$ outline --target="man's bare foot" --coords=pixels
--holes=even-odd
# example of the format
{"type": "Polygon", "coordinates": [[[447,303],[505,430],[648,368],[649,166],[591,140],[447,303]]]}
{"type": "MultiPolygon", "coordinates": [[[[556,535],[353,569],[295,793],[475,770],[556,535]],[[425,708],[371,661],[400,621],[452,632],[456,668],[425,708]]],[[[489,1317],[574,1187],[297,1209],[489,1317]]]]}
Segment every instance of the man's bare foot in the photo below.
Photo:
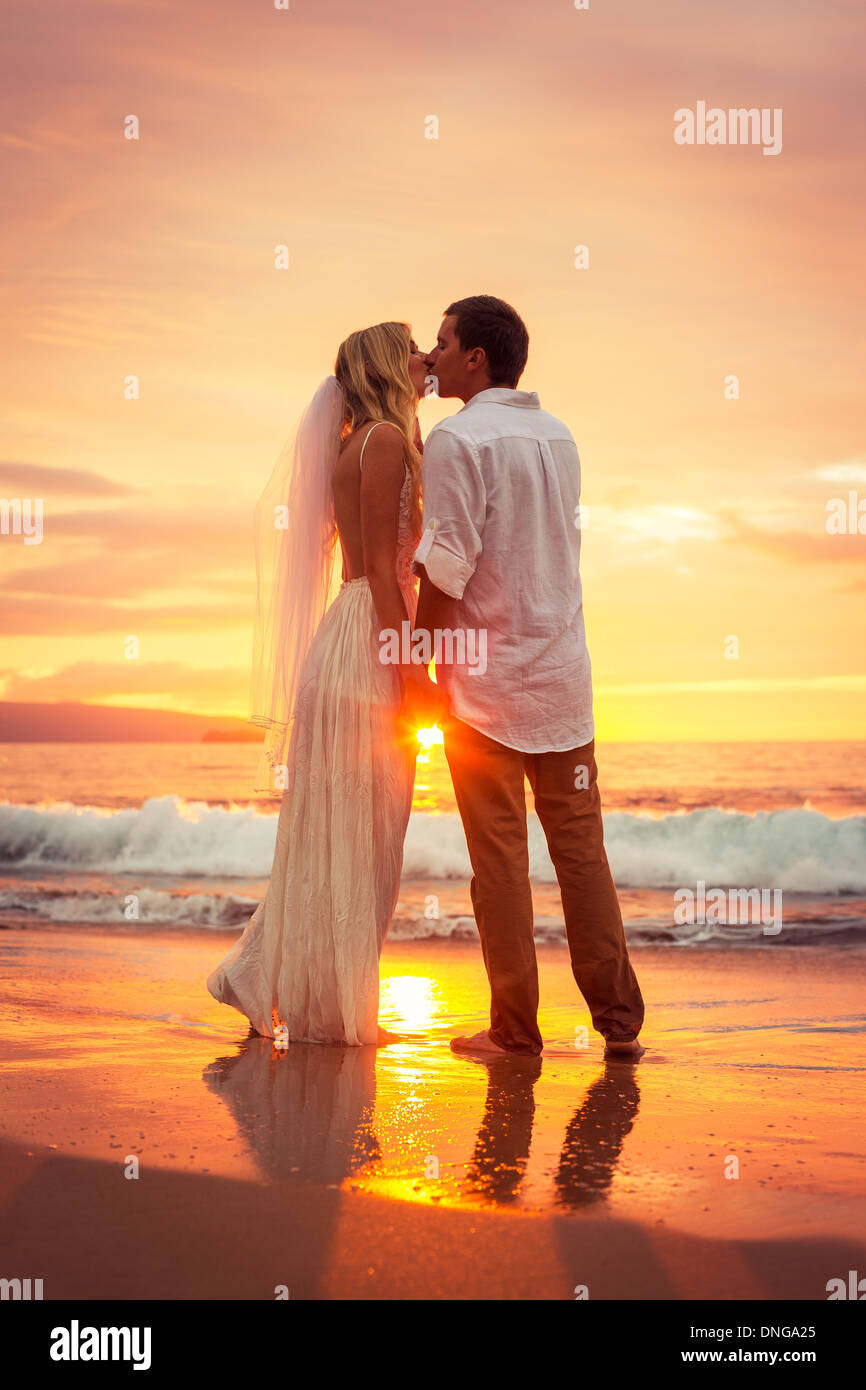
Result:
{"type": "Polygon", "coordinates": [[[605,1052],[605,1057],[626,1060],[637,1060],[646,1050],[637,1039],[623,1041],[606,1041],[605,1052]]]}
{"type": "Polygon", "coordinates": [[[520,1054],[501,1047],[490,1038],[488,1030],[482,1030],[474,1035],[468,1036],[459,1036],[452,1039],[450,1043],[451,1050],[457,1053],[469,1053],[476,1054],[514,1056],[533,1055],[535,1054],[520,1054]]]}

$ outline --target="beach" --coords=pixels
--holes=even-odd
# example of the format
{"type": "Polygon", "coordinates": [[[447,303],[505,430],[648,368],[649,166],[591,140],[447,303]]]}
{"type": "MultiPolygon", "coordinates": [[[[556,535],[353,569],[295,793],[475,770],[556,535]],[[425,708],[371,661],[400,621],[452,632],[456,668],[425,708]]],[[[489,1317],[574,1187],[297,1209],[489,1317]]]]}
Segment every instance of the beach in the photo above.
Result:
{"type": "Polygon", "coordinates": [[[203,982],[236,932],[56,923],[0,931],[0,1019],[2,1023],[2,1250],[5,1275],[43,1279],[45,1299],[263,1299],[279,1288],[300,1299],[827,1299],[826,1282],[866,1268],[862,1102],[866,1057],[862,995],[863,947],[765,945],[694,950],[644,946],[633,957],[648,1009],[640,1063],[606,1062],[560,943],[540,943],[542,1058],[477,1062],[452,1055],[448,1038],[485,1026],[487,991],[480,951],[472,940],[390,941],[381,962],[380,1022],[404,1038],[384,1048],[339,1048],[248,1039],[245,1019],[209,997],[203,982]]]}

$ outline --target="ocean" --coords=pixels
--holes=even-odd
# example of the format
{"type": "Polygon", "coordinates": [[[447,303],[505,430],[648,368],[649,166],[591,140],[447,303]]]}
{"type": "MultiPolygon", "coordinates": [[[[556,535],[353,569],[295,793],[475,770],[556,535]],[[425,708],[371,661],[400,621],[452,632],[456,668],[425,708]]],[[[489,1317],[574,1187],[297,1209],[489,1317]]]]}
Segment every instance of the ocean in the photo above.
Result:
{"type": "MultiPolygon", "coordinates": [[[[833,944],[842,947],[866,941],[866,742],[805,744],[781,743],[598,744],[596,751],[605,815],[607,853],[620,894],[630,946],[710,947],[833,944]]],[[[273,851],[278,804],[252,795],[257,744],[33,744],[0,744],[0,925],[95,924],[133,933],[137,926],[225,931],[245,924],[265,890],[273,851]]],[[[437,744],[419,751],[414,807],[406,839],[402,892],[390,936],[404,941],[475,938],[468,891],[470,867],[442,748],[437,744]]],[[[539,941],[565,941],[555,876],[528,792],[530,857],[539,941]]]]}

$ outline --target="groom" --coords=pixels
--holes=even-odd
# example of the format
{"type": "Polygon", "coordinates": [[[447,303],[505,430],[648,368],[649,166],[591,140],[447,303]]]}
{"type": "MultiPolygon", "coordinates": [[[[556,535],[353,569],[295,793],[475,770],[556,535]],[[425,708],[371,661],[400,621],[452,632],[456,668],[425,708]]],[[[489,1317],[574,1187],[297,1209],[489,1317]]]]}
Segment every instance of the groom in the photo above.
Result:
{"type": "Polygon", "coordinates": [[[644,1018],[643,998],[629,960],[618,900],[606,857],[595,759],[590,662],[585,643],[579,564],[580,459],[568,427],[541,409],[537,394],[516,389],[528,356],[528,332],[516,311],[502,300],[480,294],[450,304],[427,362],[441,397],[458,397],[465,407],[433,428],[424,446],[422,486],[425,528],[413,563],[422,580],[416,629],[431,633],[460,629],[486,642],[485,667],[437,662],[437,677],[450,701],[452,717],[443,720],[446,753],[472,864],[471,896],[491,991],[491,1028],[452,1040],[452,1050],[475,1054],[539,1054],[544,1046],[537,1022],[538,986],[529,867],[524,778],[528,778],[560,886],[572,971],[611,1056],[637,1057],[643,1050],[636,1039],[644,1018]]]}

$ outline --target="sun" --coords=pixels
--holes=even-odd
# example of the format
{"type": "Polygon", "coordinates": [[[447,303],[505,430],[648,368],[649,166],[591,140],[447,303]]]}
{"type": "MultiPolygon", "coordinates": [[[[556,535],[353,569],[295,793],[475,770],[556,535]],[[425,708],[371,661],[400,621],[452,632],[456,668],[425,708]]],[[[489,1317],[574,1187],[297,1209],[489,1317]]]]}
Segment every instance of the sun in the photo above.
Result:
{"type": "Polygon", "coordinates": [[[442,733],[437,724],[429,728],[417,729],[416,735],[418,742],[424,750],[428,750],[436,745],[443,745],[444,742],[442,733]]]}

